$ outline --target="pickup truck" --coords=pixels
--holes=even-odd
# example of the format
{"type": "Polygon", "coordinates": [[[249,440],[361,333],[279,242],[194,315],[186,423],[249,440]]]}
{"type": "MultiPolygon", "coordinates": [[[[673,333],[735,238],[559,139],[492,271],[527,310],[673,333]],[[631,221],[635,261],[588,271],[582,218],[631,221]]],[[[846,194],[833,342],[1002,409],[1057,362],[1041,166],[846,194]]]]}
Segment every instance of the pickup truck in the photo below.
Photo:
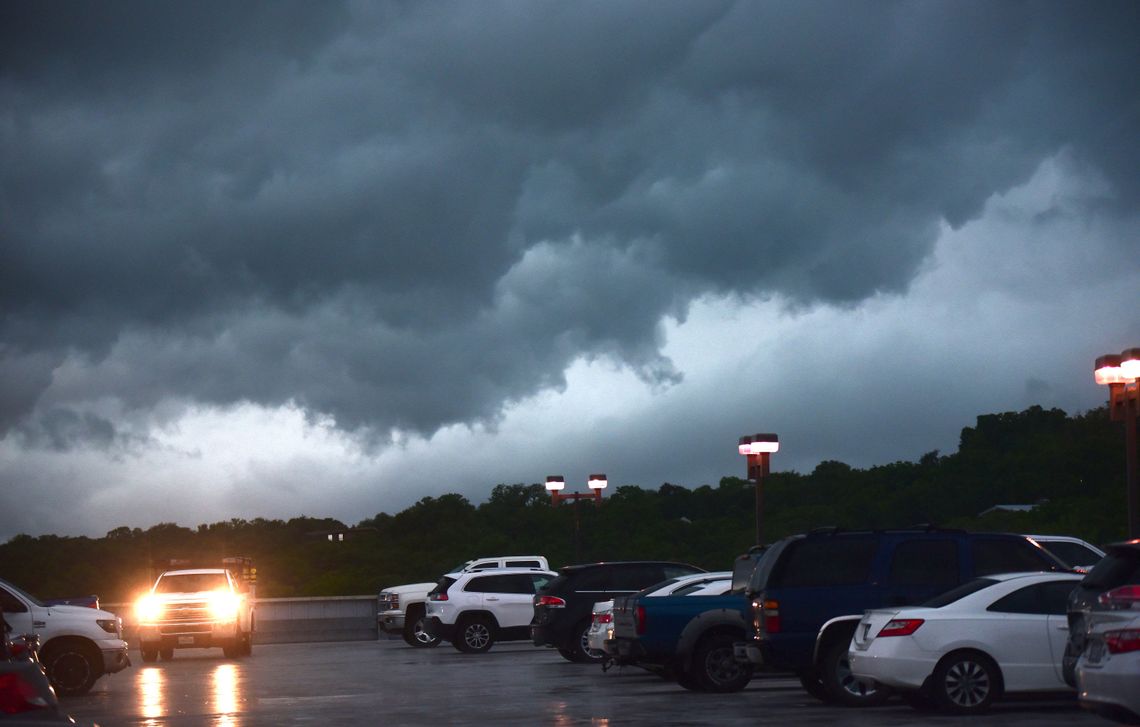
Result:
{"type": "Polygon", "coordinates": [[[48,605],[11,584],[0,580],[0,609],[13,637],[28,634],[38,635],[41,645],[39,655],[51,684],[60,696],[85,694],[101,676],[123,670],[130,664],[127,643],[122,639],[122,620],[114,614],[103,610],[73,605],[48,605]]]}
{"type": "Polygon", "coordinates": [[[158,578],[149,592],[138,603],[136,608],[140,654],[143,662],[153,662],[160,656],[165,660],[172,659],[176,648],[204,648],[220,646],[228,659],[252,654],[252,636],[254,628],[254,599],[247,584],[225,568],[200,568],[164,571],[158,578]]]}
{"type": "Polygon", "coordinates": [[[751,603],[742,592],[756,564],[763,555],[764,548],[758,547],[736,558],[733,569],[732,589],[724,595],[681,595],[653,596],[637,594],[614,599],[614,637],[606,648],[614,654],[617,665],[635,665],[666,678],[674,679],[686,689],[711,692],[733,692],[744,688],[752,677],[753,665],[736,661],[733,655],[734,644],[748,634],[751,603]]]}

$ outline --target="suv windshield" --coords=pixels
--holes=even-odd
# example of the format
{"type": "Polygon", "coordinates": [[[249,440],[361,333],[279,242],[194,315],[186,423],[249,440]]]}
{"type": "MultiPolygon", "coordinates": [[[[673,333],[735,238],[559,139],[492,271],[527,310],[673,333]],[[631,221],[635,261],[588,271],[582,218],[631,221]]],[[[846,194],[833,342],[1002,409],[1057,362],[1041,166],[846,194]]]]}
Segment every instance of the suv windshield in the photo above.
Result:
{"type": "Polygon", "coordinates": [[[1080,586],[1086,589],[1102,590],[1121,585],[1140,583],[1140,550],[1125,549],[1121,548],[1110,552],[1094,566],[1087,576],[1081,581],[1080,586]]]}

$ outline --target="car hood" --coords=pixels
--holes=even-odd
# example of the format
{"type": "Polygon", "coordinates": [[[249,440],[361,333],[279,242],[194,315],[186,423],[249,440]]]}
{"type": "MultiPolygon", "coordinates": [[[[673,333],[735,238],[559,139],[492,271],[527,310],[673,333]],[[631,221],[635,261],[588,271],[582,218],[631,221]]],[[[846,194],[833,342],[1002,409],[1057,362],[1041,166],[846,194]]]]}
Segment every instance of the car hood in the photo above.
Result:
{"type": "Polygon", "coordinates": [[[73,618],[105,619],[116,618],[116,615],[108,611],[79,606],[69,605],[57,605],[48,607],[50,613],[73,618]]]}

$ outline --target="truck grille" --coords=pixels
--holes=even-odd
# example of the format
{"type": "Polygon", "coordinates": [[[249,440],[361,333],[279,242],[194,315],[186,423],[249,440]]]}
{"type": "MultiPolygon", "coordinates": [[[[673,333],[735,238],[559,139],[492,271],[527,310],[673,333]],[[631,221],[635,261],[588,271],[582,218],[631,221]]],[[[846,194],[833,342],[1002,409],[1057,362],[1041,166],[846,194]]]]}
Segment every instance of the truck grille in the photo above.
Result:
{"type": "Polygon", "coordinates": [[[208,602],[203,601],[192,602],[168,604],[164,609],[160,622],[164,625],[174,625],[207,622],[212,620],[208,602]]]}

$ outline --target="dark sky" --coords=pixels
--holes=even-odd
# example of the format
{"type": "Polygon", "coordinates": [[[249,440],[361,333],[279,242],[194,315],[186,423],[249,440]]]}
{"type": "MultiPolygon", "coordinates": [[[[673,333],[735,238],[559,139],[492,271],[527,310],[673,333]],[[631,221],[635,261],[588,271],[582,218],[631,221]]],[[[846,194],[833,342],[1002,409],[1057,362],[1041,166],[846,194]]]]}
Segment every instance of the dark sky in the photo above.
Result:
{"type": "Polygon", "coordinates": [[[481,502],[494,484],[607,471],[613,484],[706,484],[743,471],[734,441],[748,431],[779,431],[784,447],[772,466],[807,471],[828,458],[863,466],[956,449],[958,432],[981,414],[1040,404],[1080,412],[1106,398],[1090,380],[1094,357],[1140,344],[1140,4],[1133,2],[364,2],[10,2],[0,5],[0,485],[0,539],[19,532],[100,535],[117,525],[194,524],[238,517],[334,516],[350,522],[453,490],[481,502]]]}

